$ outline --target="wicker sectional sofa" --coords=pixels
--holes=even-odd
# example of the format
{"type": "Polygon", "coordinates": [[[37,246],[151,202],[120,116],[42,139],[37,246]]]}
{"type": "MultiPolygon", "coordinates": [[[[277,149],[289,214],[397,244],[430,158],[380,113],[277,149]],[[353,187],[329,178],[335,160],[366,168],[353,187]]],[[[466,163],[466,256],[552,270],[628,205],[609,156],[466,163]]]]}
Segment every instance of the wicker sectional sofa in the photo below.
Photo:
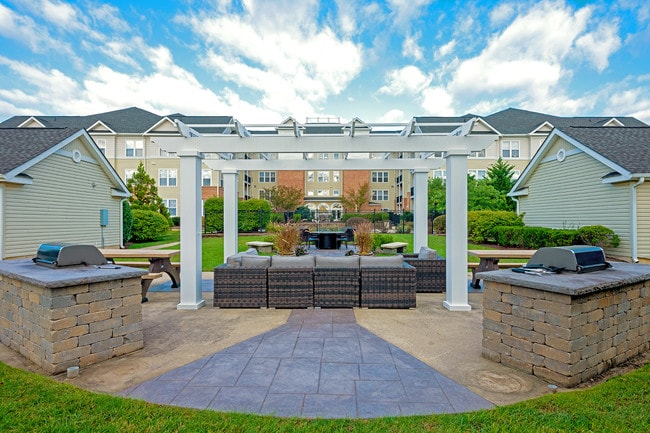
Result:
{"type": "Polygon", "coordinates": [[[302,256],[258,256],[250,251],[228,259],[226,263],[214,268],[214,306],[221,308],[257,308],[261,307],[278,308],[351,308],[355,307],[378,308],[416,308],[416,269],[404,261],[402,256],[384,257],[349,256],[342,257],[302,256]]]}
{"type": "Polygon", "coordinates": [[[438,257],[436,251],[427,247],[422,247],[418,254],[403,254],[404,261],[416,268],[417,293],[438,293],[446,291],[446,261],[443,257],[438,257]]]}

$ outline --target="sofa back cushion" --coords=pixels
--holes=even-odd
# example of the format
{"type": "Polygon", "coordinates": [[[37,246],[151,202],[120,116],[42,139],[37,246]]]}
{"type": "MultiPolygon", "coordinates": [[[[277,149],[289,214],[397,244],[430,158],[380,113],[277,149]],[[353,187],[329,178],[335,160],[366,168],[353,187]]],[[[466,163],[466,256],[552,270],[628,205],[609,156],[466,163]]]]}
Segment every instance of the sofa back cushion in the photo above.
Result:
{"type": "Polygon", "coordinates": [[[360,263],[359,256],[330,257],[320,256],[316,256],[316,268],[359,268],[360,263]]]}
{"type": "Polygon", "coordinates": [[[315,264],[314,256],[309,255],[299,256],[287,256],[275,255],[271,257],[271,267],[286,268],[313,268],[315,264]]]}
{"type": "Polygon", "coordinates": [[[246,250],[247,251],[237,253],[233,255],[227,257],[226,262],[227,266],[230,267],[237,267],[241,266],[242,261],[241,260],[242,256],[247,255],[253,255],[257,256],[258,255],[258,251],[254,248],[250,248],[246,250]]]}
{"type": "Polygon", "coordinates": [[[241,267],[245,267],[264,268],[269,267],[271,261],[271,257],[267,256],[263,256],[249,255],[246,254],[241,256],[241,267]]]}
{"type": "Polygon", "coordinates": [[[366,256],[360,256],[360,267],[366,268],[371,267],[402,267],[403,263],[403,256],[399,255],[382,257],[366,256]]]}
{"type": "Polygon", "coordinates": [[[436,259],[437,257],[437,251],[425,246],[422,246],[418,254],[418,259],[436,259]]]}

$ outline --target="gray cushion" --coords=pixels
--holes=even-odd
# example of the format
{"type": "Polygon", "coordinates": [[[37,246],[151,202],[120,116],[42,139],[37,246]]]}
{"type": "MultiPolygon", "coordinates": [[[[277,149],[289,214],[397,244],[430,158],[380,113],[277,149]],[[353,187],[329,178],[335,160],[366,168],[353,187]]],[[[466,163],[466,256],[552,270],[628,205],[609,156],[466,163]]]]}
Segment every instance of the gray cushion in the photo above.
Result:
{"type": "Polygon", "coordinates": [[[299,256],[287,256],[273,255],[271,261],[271,267],[288,268],[313,268],[315,264],[314,256],[309,255],[299,256]]]}
{"type": "Polygon", "coordinates": [[[419,252],[418,255],[418,259],[436,259],[437,257],[437,251],[424,246],[422,247],[421,247],[419,252]]]}
{"type": "Polygon", "coordinates": [[[241,260],[242,256],[247,255],[258,255],[258,251],[254,248],[249,248],[249,249],[243,252],[238,253],[227,257],[226,262],[229,266],[230,267],[242,266],[241,265],[241,260]]]}
{"type": "Polygon", "coordinates": [[[271,259],[269,256],[264,256],[246,255],[248,254],[241,256],[241,266],[246,267],[265,268],[270,265],[271,259]]]}
{"type": "Polygon", "coordinates": [[[403,256],[399,255],[384,257],[360,256],[360,266],[365,268],[372,267],[402,267],[403,261],[403,256]]]}
{"type": "Polygon", "coordinates": [[[321,268],[358,268],[360,263],[359,256],[332,257],[317,256],[316,259],[316,267],[321,268]]]}

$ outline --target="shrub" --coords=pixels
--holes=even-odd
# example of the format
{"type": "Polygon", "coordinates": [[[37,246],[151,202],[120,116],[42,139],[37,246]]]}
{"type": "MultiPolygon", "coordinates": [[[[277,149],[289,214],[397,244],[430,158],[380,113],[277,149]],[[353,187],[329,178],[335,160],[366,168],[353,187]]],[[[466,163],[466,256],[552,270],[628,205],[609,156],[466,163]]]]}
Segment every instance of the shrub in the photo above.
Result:
{"type": "Polygon", "coordinates": [[[357,225],[355,229],[355,242],[356,242],[359,254],[368,254],[372,251],[373,237],[372,235],[373,227],[372,223],[366,221],[357,225]]]}
{"type": "Polygon", "coordinates": [[[133,226],[133,219],[131,207],[129,203],[125,200],[122,207],[123,211],[123,217],[122,222],[123,228],[122,232],[123,236],[122,242],[125,243],[131,240],[132,236],[133,226]]]}
{"type": "Polygon", "coordinates": [[[166,233],[169,228],[169,220],[158,212],[147,210],[136,210],[132,210],[133,222],[133,228],[132,239],[137,242],[152,241],[161,237],[166,233]]]}
{"type": "Polygon", "coordinates": [[[389,243],[393,242],[393,236],[388,234],[377,233],[372,236],[372,250],[375,250],[380,248],[382,244],[389,243]]]}
{"type": "Polygon", "coordinates": [[[204,219],[205,231],[209,233],[216,232],[223,232],[223,215],[224,209],[223,198],[219,197],[213,197],[208,199],[204,203],[204,219]]]}
{"type": "Polygon", "coordinates": [[[535,227],[503,226],[501,227],[495,227],[494,232],[497,243],[502,246],[536,249],[543,247],[548,247],[572,245],[577,243],[578,230],[564,229],[554,229],[542,227],[535,227]]]}
{"type": "Polygon", "coordinates": [[[171,217],[172,224],[175,226],[180,226],[180,217],[178,216],[173,216],[175,217],[171,217]]]}
{"type": "Polygon", "coordinates": [[[435,232],[439,234],[443,234],[446,233],[446,215],[443,214],[436,217],[433,221],[433,228],[435,232]]]}
{"type": "Polygon", "coordinates": [[[615,248],[619,246],[620,240],[613,230],[600,225],[594,225],[592,226],[585,226],[578,229],[578,238],[580,242],[589,245],[598,246],[602,248],[609,248],[607,247],[615,248]]]}
{"type": "Polygon", "coordinates": [[[273,242],[275,248],[279,254],[286,255],[293,255],[300,242],[300,229],[295,224],[279,224],[273,223],[268,226],[270,232],[274,233],[273,242]]]}
{"type": "Polygon", "coordinates": [[[270,220],[271,208],[268,201],[260,199],[250,199],[248,200],[239,201],[238,206],[238,230],[241,232],[250,232],[257,231],[267,226],[267,225],[270,220]]]}
{"type": "Polygon", "coordinates": [[[494,228],[500,226],[523,226],[523,216],[509,211],[470,211],[468,214],[468,237],[477,242],[487,242],[495,239],[495,235],[494,228]]]}

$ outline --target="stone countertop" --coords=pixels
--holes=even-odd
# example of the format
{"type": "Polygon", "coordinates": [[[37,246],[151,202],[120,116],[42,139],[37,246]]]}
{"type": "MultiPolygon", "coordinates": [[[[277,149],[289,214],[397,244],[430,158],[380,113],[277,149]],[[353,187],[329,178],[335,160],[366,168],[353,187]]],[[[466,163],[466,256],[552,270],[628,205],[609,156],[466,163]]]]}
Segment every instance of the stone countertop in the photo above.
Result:
{"type": "Polygon", "coordinates": [[[69,266],[58,268],[51,268],[35,264],[31,259],[0,260],[0,275],[26,282],[44,288],[59,288],[77,285],[95,283],[119,279],[138,278],[149,272],[147,270],[109,264],[100,266],[69,266]]]}
{"type": "Polygon", "coordinates": [[[556,274],[543,274],[539,276],[514,272],[510,270],[502,270],[477,273],[477,277],[483,280],[541,290],[574,296],[578,296],[644,281],[650,280],[650,265],[623,263],[612,263],[612,268],[599,271],[578,274],[574,272],[566,271],[556,274]]]}

